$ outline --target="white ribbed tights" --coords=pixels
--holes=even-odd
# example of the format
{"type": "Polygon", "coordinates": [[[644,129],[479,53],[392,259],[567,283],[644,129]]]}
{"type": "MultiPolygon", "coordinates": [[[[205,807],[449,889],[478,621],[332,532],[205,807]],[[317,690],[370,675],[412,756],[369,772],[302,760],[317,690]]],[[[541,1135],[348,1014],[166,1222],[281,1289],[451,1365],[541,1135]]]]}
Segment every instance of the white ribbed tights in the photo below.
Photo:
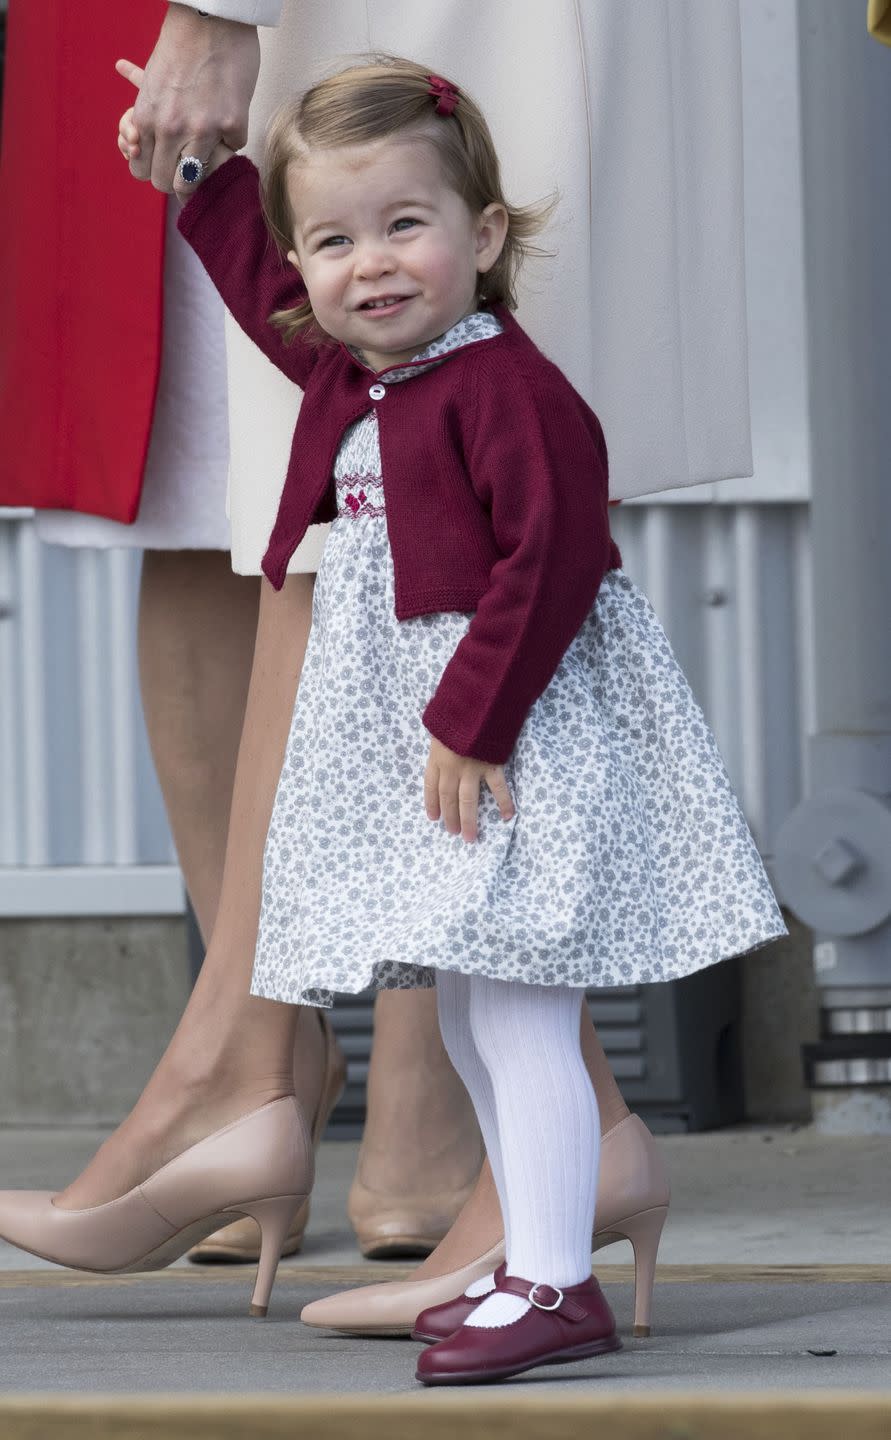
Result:
{"type": "MultiPolygon", "coordinates": [[[[579,1283],[589,1276],[600,1142],[599,1111],[580,1047],[581,990],[500,980],[439,970],[436,977],[439,1019],[444,1045],[473,1102],[490,1161],[504,1219],[508,1273],[560,1288],[579,1283]]],[[[520,1297],[493,1293],[476,1309],[467,1324],[493,1327],[512,1323],[531,1307],[520,1297]]],[[[491,1276],[468,1291],[479,1295],[493,1288],[491,1276]]]]}

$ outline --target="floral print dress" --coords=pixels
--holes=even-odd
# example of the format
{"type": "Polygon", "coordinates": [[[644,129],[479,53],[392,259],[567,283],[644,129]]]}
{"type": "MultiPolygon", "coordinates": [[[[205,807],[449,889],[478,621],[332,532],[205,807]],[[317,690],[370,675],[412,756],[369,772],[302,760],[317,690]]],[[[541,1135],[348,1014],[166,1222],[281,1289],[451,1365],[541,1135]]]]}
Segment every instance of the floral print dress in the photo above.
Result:
{"type": "MultiPolygon", "coordinates": [[[[330,1005],[334,994],[380,987],[430,986],[437,968],[547,985],[609,986],[675,979],[784,935],[784,923],[715,742],[649,603],[623,571],[608,571],[596,601],[545,691],[531,709],[504,772],[518,812],[505,823],[489,790],[481,790],[479,840],[471,845],[425,818],[423,783],[430,741],[420,716],[473,616],[450,612],[397,621],[376,417],[372,411],[345,432],[335,465],[338,506],[316,581],[311,632],[266,845],[259,933],[251,993],[280,1001],[330,1005]]],[[[409,379],[417,362],[448,363],[448,352],[498,333],[498,320],[482,312],[461,322],[412,361],[377,378],[388,385],[409,379]]]]}

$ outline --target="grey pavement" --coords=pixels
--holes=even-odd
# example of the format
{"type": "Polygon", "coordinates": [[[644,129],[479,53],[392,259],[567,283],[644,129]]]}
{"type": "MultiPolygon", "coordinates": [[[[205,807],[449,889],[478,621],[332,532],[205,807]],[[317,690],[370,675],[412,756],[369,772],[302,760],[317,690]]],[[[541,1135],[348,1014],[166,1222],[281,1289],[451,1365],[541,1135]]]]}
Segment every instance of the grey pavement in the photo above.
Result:
{"type": "MultiPolygon", "coordinates": [[[[525,1394],[533,1384],[578,1394],[590,1387],[619,1390],[891,1389],[891,1141],[837,1138],[785,1127],[771,1130],[742,1129],[705,1136],[671,1136],[663,1141],[673,1181],[672,1213],[663,1244],[652,1339],[627,1342],[622,1353],[519,1379],[506,1388],[525,1394]],[[770,1266],[850,1267],[839,1271],[759,1272],[770,1266]],[[677,1267],[703,1266],[695,1279],[677,1267]]],[[[268,1320],[252,1322],[246,1314],[251,1282],[250,1269],[176,1267],[150,1277],[82,1277],[0,1246],[0,1391],[127,1392],[410,1393],[417,1347],[410,1341],[348,1339],[308,1330],[298,1322],[301,1305],[337,1287],[336,1271],[321,1285],[318,1269],[362,1264],[345,1215],[345,1195],[357,1152],[354,1144],[330,1141],[322,1149],[311,1227],[303,1255],[282,1264],[268,1320]]],[[[89,1157],[100,1137],[94,1132],[0,1131],[0,1187],[58,1187],[89,1157]]],[[[623,1332],[630,1328],[631,1298],[627,1244],[599,1254],[596,1264],[623,1332]]],[[[403,1270],[368,1266],[368,1279],[403,1270]]]]}
{"type": "MultiPolygon", "coordinates": [[[[819,1134],[809,1128],[785,1126],[770,1128],[741,1127],[707,1134],[660,1137],[672,1181],[672,1206],[659,1257],[662,1264],[891,1264],[891,1137],[838,1137],[819,1134]]],[[[78,1172],[107,1132],[95,1130],[0,1130],[0,1188],[59,1188],[78,1172]]],[[[304,1259],[314,1265],[356,1265],[362,1262],[346,1215],[346,1197],[357,1154],[356,1143],[337,1141],[322,1145],[304,1259]]],[[[0,1244],[0,1268],[53,1268],[0,1244]]],[[[597,1267],[630,1262],[630,1246],[621,1243],[598,1254],[597,1267]]]]}
{"type": "MultiPolygon", "coordinates": [[[[417,1345],[409,1340],[351,1339],[309,1330],[296,1319],[301,1305],[332,1288],[296,1284],[290,1277],[277,1289],[268,1320],[254,1322],[247,1317],[248,1278],[206,1282],[178,1274],[124,1283],[40,1289],[0,1288],[0,1390],[134,1392],[411,1393],[417,1345]]],[[[708,1283],[664,1285],[658,1299],[657,1330],[651,1340],[628,1340],[623,1352],[537,1375],[551,1389],[706,1389],[823,1388],[884,1389],[891,1386],[890,1285],[708,1283]]],[[[630,1317],[630,1284],[605,1286],[623,1330],[630,1317]]],[[[527,1376],[512,1383],[519,1388],[532,1383],[527,1376]]]]}

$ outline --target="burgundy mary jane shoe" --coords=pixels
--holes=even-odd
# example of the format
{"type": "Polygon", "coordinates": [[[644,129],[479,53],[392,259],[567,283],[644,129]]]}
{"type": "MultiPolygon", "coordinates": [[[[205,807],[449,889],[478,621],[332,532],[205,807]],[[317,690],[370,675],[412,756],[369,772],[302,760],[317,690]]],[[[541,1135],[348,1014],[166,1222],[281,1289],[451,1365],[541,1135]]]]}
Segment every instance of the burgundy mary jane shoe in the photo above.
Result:
{"type": "MultiPolygon", "coordinates": [[[[411,1337],[417,1341],[432,1343],[447,1339],[459,1329],[467,1318],[493,1291],[491,1290],[478,1297],[472,1297],[466,1294],[462,1294],[449,1301],[429,1307],[418,1315],[411,1337]]],[[[494,1272],[495,1290],[507,1273],[506,1264],[502,1263],[494,1272]]]]}
{"type": "Polygon", "coordinates": [[[511,1276],[502,1277],[496,1287],[499,1292],[518,1295],[530,1302],[532,1308],[515,1322],[492,1329],[464,1325],[446,1340],[432,1345],[419,1356],[416,1378],[425,1385],[481,1383],[504,1379],[541,1365],[562,1364],[622,1349],[610,1308],[594,1278],[563,1290],[511,1276]]]}

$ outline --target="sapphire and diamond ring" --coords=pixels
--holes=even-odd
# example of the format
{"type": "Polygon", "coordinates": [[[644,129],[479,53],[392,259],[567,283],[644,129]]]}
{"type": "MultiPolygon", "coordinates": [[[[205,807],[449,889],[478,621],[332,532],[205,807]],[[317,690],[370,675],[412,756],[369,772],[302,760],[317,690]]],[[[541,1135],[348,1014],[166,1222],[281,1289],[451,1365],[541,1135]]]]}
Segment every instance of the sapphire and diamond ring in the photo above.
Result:
{"type": "Polygon", "coordinates": [[[193,185],[201,181],[205,168],[205,163],[195,156],[185,155],[180,158],[177,169],[180,177],[186,184],[193,185]]]}

